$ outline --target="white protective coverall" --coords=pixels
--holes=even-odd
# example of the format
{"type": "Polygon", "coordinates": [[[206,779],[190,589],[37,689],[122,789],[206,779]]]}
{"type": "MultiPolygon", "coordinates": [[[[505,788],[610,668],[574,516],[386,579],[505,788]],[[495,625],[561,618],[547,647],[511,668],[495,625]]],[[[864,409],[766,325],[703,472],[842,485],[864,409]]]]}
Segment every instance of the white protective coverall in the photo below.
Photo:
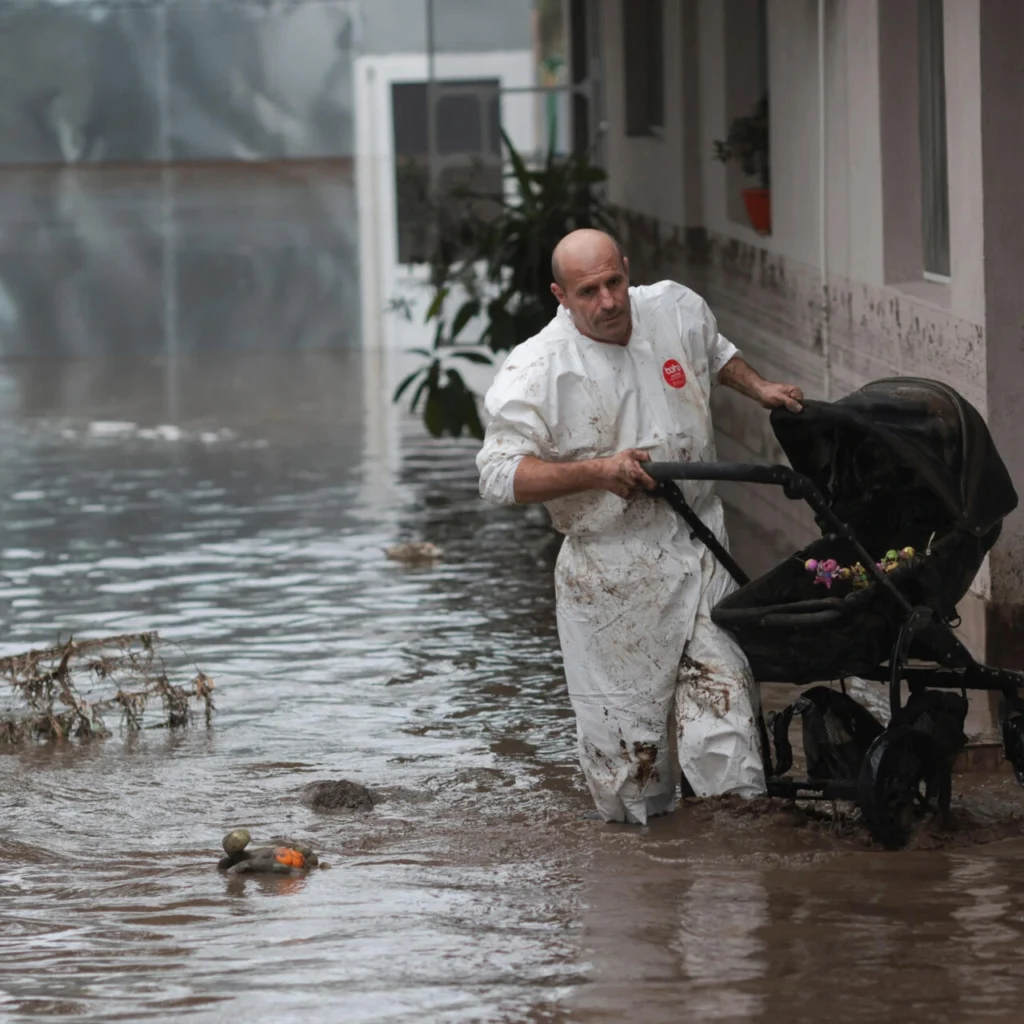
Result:
{"type": "MultiPolygon", "coordinates": [[[[555,569],[557,621],[569,694],[576,715],[580,762],[600,815],[606,820],[640,823],[675,806],[676,772],[670,754],[669,719],[674,701],[679,764],[696,795],[760,795],[765,787],[756,722],[759,697],[745,657],[733,638],[710,622],[710,610],[735,584],[665,501],[642,492],[627,500],[601,489],[546,502],[554,527],[566,536],[555,569]]],[[[633,329],[627,346],[598,342],[581,335],[564,306],[543,331],[511,351],[485,397],[488,430],[478,460],[481,496],[498,506],[514,504],[513,479],[520,459],[527,454],[548,461],[571,461],[608,456],[627,448],[643,448],[654,461],[715,461],[709,399],[712,382],[738,349],[718,333],[716,320],[701,296],[668,280],[652,286],[630,288],[633,329]]],[[[708,482],[687,482],[681,485],[689,504],[724,544],[723,507],[708,482]]]]}

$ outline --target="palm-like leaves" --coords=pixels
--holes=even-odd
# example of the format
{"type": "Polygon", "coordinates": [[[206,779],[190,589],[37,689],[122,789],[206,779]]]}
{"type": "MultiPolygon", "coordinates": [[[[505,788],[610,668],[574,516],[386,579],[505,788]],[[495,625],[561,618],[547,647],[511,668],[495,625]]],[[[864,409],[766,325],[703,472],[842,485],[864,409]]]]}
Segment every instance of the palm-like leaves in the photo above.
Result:
{"type": "MultiPolygon", "coordinates": [[[[434,275],[435,294],[425,321],[437,320],[433,352],[421,351],[430,360],[401,383],[393,398],[397,403],[415,380],[420,380],[412,401],[412,410],[417,412],[421,398],[426,395],[422,419],[433,436],[460,436],[464,431],[480,439],[483,435],[474,395],[457,371],[442,364],[442,357],[460,358],[479,363],[491,362],[485,354],[456,348],[461,333],[473,318],[482,313],[486,324],[479,340],[495,352],[507,350],[539,332],[552,316],[558,305],[550,291],[550,257],[559,240],[573,229],[591,227],[611,231],[612,218],[597,188],[607,176],[583,154],[574,154],[563,160],[557,159],[553,136],[543,166],[531,170],[503,131],[509,158],[510,195],[501,198],[501,210],[495,218],[457,226],[462,244],[470,237],[469,256],[456,268],[446,257],[447,274],[434,275]],[[442,312],[453,280],[460,280],[470,295],[448,324],[442,312]],[[475,267],[483,264],[483,288],[475,280],[475,267]],[[484,303],[479,296],[482,291],[494,296],[484,303]]],[[[447,254],[452,249],[441,236],[437,246],[447,254]]]]}

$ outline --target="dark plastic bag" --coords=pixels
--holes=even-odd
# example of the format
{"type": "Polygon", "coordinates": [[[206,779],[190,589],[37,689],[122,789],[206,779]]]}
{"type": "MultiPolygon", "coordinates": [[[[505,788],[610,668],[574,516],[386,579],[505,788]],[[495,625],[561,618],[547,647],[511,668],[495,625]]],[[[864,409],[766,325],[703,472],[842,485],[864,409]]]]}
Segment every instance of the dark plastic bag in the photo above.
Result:
{"type": "Polygon", "coordinates": [[[848,695],[824,686],[817,686],[804,691],[799,698],[782,711],[773,715],[771,725],[776,751],[776,773],[782,775],[792,767],[793,757],[788,735],[789,727],[794,715],[801,716],[808,777],[815,780],[856,778],[868,747],[883,730],[881,723],[865,708],[848,695]]]}

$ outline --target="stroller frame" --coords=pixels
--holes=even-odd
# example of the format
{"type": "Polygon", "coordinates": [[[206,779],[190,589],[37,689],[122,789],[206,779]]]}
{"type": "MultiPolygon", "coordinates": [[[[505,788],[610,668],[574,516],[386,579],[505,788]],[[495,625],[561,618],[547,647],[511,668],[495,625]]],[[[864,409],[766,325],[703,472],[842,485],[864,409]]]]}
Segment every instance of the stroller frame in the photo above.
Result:
{"type": "MultiPolygon", "coordinates": [[[[928,688],[958,690],[966,699],[966,690],[1001,692],[1000,724],[1005,758],[1011,762],[1018,782],[1024,786],[1024,705],[1019,695],[1024,673],[979,664],[932,607],[913,605],[877,565],[852,530],[838,516],[812,480],[788,467],[727,463],[644,463],[644,471],[660,484],[656,492],[688,523],[692,538],[704,543],[741,587],[750,578],[688,504],[675,481],[726,481],[780,486],[788,499],[806,501],[818,517],[826,540],[845,540],[856,552],[874,583],[884,588],[904,614],[888,663],[871,672],[858,672],[859,677],[888,684],[890,712],[895,719],[902,706],[902,684],[906,682],[912,695],[928,688]],[[914,639],[922,639],[937,656],[933,665],[910,665],[910,650],[914,639]]],[[[939,749],[925,733],[892,723],[870,744],[857,778],[810,779],[776,775],[763,711],[759,713],[759,729],[768,795],[788,799],[815,799],[853,801],[860,807],[873,838],[892,850],[908,842],[915,813],[924,807],[945,814],[950,807],[953,755],[939,749]]],[[[840,612],[824,611],[798,615],[772,609],[761,620],[768,626],[828,624],[840,612]]]]}

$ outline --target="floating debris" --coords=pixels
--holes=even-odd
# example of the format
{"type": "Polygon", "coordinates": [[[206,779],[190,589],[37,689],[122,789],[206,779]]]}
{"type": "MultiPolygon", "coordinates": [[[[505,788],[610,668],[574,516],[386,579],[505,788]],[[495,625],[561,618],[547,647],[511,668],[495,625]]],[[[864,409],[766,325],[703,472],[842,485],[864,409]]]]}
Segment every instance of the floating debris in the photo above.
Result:
{"type": "Polygon", "coordinates": [[[300,797],[302,803],[314,810],[321,811],[347,810],[354,811],[371,811],[377,803],[382,802],[382,797],[360,784],[346,780],[327,780],[311,783],[303,787],[300,797]]]}
{"type": "Polygon", "coordinates": [[[84,640],[71,639],[53,648],[36,650],[0,659],[0,678],[10,684],[14,706],[0,707],[0,746],[34,740],[89,739],[109,736],[103,715],[116,709],[120,714],[122,728],[131,733],[147,728],[178,729],[189,725],[200,712],[209,726],[214,709],[212,680],[193,665],[194,675],[187,684],[175,684],[170,679],[163,655],[172,649],[179,657],[183,652],[179,646],[161,638],[155,631],[84,640]],[[152,710],[155,703],[162,709],[158,718],[152,710]]]}
{"type": "Polygon", "coordinates": [[[445,553],[442,548],[431,542],[409,542],[395,545],[383,550],[389,559],[407,564],[426,564],[434,562],[442,558],[445,553]]]}
{"type": "Polygon", "coordinates": [[[62,436],[68,439],[76,439],[81,435],[90,439],[108,440],[134,439],[175,443],[180,442],[198,442],[206,444],[237,440],[238,436],[235,432],[225,428],[195,432],[189,432],[174,424],[160,424],[148,427],[128,421],[92,421],[77,430],[73,427],[65,427],[62,431],[62,436]]]}
{"type": "Polygon", "coordinates": [[[267,874],[296,876],[305,874],[320,865],[318,857],[309,845],[290,839],[284,839],[272,846],[247,849],[252,837],[247,829],[239,828],[225,834],[222,845],[226,855],[218,862],[217,869],[230,875],[249,874],[267,874]]]}

